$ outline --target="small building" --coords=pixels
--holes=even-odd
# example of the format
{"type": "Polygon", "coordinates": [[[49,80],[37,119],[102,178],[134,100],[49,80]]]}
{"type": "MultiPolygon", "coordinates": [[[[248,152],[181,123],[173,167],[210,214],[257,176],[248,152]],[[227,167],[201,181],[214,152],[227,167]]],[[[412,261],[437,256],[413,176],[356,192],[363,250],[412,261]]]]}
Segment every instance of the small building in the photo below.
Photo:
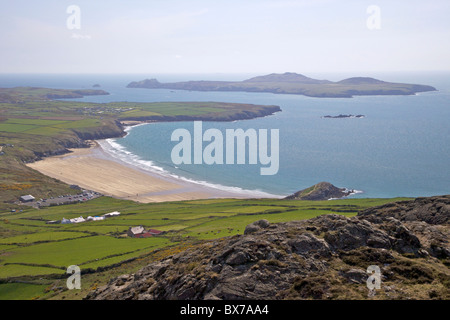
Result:
{"type": "Polygon", "coordinates": [[[86,220],[89,221],[97,221],[104,220],[105,218],[104,216],[98,217],[99,216],[91,217],[93,216],[88,216],[86,220]]]}
{"type": "Polygon", "coordinates": [[[127,232],[127,235],[130,237],[136,237],[136,236],[145,232],[145,230],[143,226],[139,226],[135,227],[130,227],[127,232]]]}
{"type": "Polygon", "coordinates": [[[119,216],[120,214],[120,212],[116,211],[113,212],[105,214],[104,215],[105,218],[113,217],[115,216],[119,216]]]}
{"type": "Polygon", "coordinates": [[[158,230],[153,229],[147,230],[142,226],[138,226],[136,227],[130,227],[127,232],[127,234],[129,237],[138,238],[146,238],[151,237],[159,234],[163,232],[158,230]]]}
{"type": "Polygon", "coordinates": [[[20,197],[20,201],[25,202],[31,202],[35,200],[35,199],[36,198],[31,195],[25,195],[20,197]]]}
{"type": "Polygon", "coordinates": [[[135,238],[148,238],[153,236],[152,234],[148,232],[143,232],[145,233],[138,234],[133,237],[135,238]]]}
{"type": "Polygon", "coordinates": [[[63,218],[61,221],[61,224],[68,224],[73,223],[68,219],[63,218]]]}
{"type": "Polygon", "coordinates": [[[71,223],[79,223],[87,221],[81,216],[80,217],[71,219],[70,220],[71,223]]]}
{"type": "Polygon", "coordinates": [[[147,232],[153,235],[158,235],[162,233],[162,231],[154,229],[151,229],[147,230],[147,232]]]}

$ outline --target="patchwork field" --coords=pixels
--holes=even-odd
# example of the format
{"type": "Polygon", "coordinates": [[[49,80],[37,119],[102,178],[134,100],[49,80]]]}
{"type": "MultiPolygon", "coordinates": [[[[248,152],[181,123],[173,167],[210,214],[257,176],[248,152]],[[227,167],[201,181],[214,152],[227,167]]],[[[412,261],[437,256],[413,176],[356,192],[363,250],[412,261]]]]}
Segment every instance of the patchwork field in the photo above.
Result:
{"type": "Polygon", "coordinates": [[[26,208],[21,212],[14,213],[6,212],[0,213],[0,299],[56,299],[65,298],[76,299],[81,298],[93,287],[107,282],[112,276],[136,270],[151,261],[180,251],[196,243],[243,233],[246,225],[260,219],[266,219],[273,223],[277,222],[306,219],[323,214],[335,213],[353,217],[361,209],[403,199],[352,199],[328,201],[294,201],[267,199],[244,200],[222,199],[143,204],[106,197],[101,197],[85,203],[36,209],[26,208]],[[101,221],[93,221],[76,224],[46,224],[47,221],[99,215],[112,211],[120,211],[122,215],[101,221]],[[66,270],[69,265],[78,265],[82,271],[82,290],[65,290],[66,270]],[[128,227],[139,226],[164,231],[161,235],[142,239],[125,237],[128,227]]]}

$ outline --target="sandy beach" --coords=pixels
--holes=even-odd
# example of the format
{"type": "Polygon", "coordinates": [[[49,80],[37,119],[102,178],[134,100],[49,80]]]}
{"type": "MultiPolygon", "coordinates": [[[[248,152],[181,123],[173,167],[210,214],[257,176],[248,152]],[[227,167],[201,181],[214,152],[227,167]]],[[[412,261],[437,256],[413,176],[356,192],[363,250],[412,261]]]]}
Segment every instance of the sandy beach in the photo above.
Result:
{"type": "Polygon", "coordinates": [[[85,189],[96,191],[108,196],[145,203],[154,202],[217,198],[249,198],[251,195],[225,191],[170,177],[164,176],[133,166],[113,157],[103,150],[97,142],[92,142],[91,148],[70,149],[71,153],[63,155],[49,157],[33,163],[28,164],[28,166],[46,175],[60,180],[69,184],[75,184],[85,189]]]}

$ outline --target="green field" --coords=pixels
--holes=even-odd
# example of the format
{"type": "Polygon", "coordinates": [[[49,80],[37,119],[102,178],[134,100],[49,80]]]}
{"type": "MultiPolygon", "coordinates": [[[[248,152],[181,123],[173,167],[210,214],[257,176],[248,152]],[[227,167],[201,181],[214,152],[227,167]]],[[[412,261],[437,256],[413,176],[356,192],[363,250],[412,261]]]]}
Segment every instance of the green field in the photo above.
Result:
{"type": "Polygon", "coordinates": [[[130,272],[161,256],[180,251],[182,247],[200,242],[243,233],[246,225],[260,219],[266,219],[273,223],[286,221],[308,219],[319,215],[332,213],[353,216],[362,209],[404,199],[352,199],[328,201],[302,201],[265,199],[245,200],[223,199],[189,201],[143,204],[106,197],[102,197],[84,203],[38,209],[28,208],[19,213],[0,212],[0,299],[13,299],[22,297],[28,299],[40,297],[42,299],[67,297],[80,298],[90,290],[92,285],[106,283],[115,272],[124,273],[130,272]],[[82,278],[87,284],[76,297],[72,291],[57,292],[43,289],[58,284],[66,278],[65,269],[71,265],[78,265],[82,270],[90,272],[82,278]],[[46,221],[90,215],[99,215],[116,210],[122,215],[101,221],[94,221],[76,224],[46,224],[46,221]],[[138,225],[163,231],[162,235],[143,239],[129,238],[124,235],[129,227],[138,225]],[[29,288],[22,283],[25,279],[29,288]]]}

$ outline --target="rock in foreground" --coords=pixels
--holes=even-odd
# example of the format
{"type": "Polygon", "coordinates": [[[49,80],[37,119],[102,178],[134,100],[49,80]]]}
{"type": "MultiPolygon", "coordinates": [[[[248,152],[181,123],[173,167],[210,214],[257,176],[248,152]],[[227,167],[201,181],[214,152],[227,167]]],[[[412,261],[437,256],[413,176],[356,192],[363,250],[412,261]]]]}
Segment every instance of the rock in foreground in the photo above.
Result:
{"type": "Polygon", "coordinates": [[[450,259],[448,218],[450,214],[450,195],[396,203],[366,210],[351,218],[333,214],[324,215],[308,220],[271,224],[266,220],[256,221],[248,226],[243,234],[205,243],[146,266],[135,274],[121,276],[112,280],[105,286],[90,293],[86,299],[363,299],[369,297],[384,299],[450,299],[450,272],[448,267],[450,259]],[[366,282],[368,277],[367,268],[373,264],[381,269],[381,288],[374,291],[367,288],[366,282]]]}

